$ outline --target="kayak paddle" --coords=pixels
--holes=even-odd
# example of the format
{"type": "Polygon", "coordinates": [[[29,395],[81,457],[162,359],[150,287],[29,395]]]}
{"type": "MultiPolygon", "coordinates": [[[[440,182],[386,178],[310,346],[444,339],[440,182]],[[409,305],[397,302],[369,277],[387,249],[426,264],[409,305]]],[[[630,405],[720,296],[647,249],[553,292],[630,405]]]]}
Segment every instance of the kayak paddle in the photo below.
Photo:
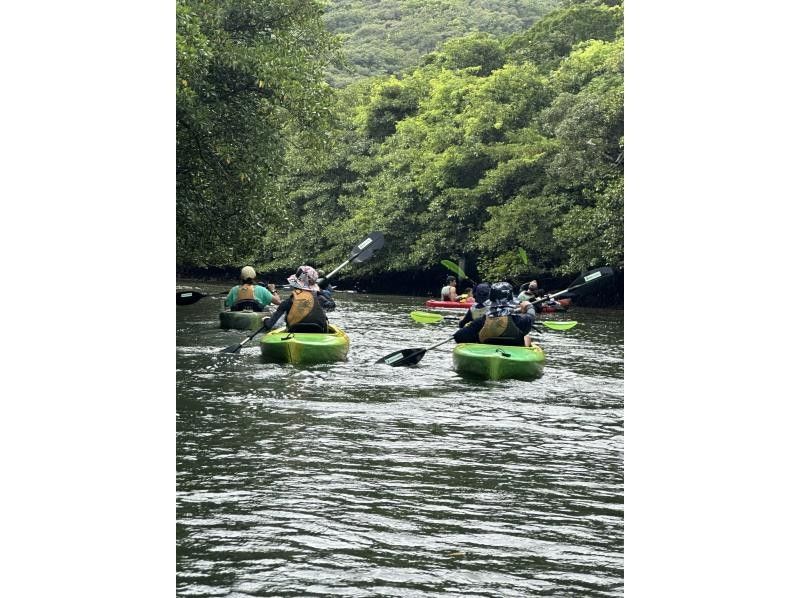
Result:
{"type": "Polygon", "coordinates": [[[385,364],[393,367],[402,366],[416,365],[428,351],[446,343],[454,338],[454,334],[446,339],[438,343],[426,348],[402,349],[386,356],[376,361],[375,364],[385,364]]]}
{"type": "MultiPolygon", "coordinates": [[[[452,336],[428,348],[403,349],[392,353],[376,361],[376,364],[381,363],[389,365],[393,367],[399,366],[414,365],[420,361],[427,351],[439,346],[454,338],[454,336],[452,336]]],[[[558,292],[546,297],[530,302],[534,305],[538,304],[573,291],[578,288],[593,284],[600,280],[609,278],[614,274],[613,269],[609,267],[602,267],[591,271],[575,279],[567,289],[558,292]]],[[[548,321],[539,321],[543,324],[548,321]]]]}
{"type": "Polygon", "coordinates": [[[468,280],[470,282],[474,285],[477,285],[477,283],[467,276],[465,272],[456,264],[450,260],[442,260],[440,263],[445,267],[453,272],[459,276],[459,278],[468,280]]]}
{"type": "Polygon", "coordinates": [[[176,291],[177,297],[176,305],[190,305],[209,295],[196,291],[176,291]]]}
{"type": "MultiPolygon", "coordinates": [[[[413,311],[409,314],[413,320],[419,323],[427,324],[434,323],[438,323],[444,320],[456,321],[459,318],[446,318],[440,314],[422,311],[413,311]]],[[[579,323],[576,321],[565,321],[543,320],[536,320],[535,324],[544,326],[550,329],[560,331],[569,330],[579,323]]]]}
{"type": "MultiPolygon", "coordinates": [[[[434,323],[438,323],[445,319],[443,315],[437,313],[422,311],[411,311],[410,314],[411,319],[418,323],[427,324],[434,323]]],[[[454,320],[459,318],[448,318],[446,319],[454,320]]]]}
{"type": "MultiPolygon", "coordinates": [[[[382,233],[376,231],[369,234],[367,238],[354,247],[348,259],[332,271],[325,277],[319,280],[318,283],[331,278],[333,274],[352,261],[359,263],[365,262],[373,256],[376,251],[383,247],[384,243],[384,237],[382,233]]],[[[220,351],[222,353],[238,353],[238,351],[258,334],[266,331],[266,325],[262,325],[259,329],[239,343],[225,348],[220,351]]]]}

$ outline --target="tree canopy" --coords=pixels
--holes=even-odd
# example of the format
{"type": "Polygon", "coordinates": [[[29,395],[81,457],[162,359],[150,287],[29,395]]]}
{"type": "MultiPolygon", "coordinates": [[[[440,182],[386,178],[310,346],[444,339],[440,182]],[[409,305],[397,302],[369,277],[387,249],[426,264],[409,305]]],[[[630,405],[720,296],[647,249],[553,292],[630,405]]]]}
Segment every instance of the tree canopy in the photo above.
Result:
{"type": "Polygon", "coordinates": [[[293,25],[304,32],[304,45],[261,48],[254,33],[241,48],[228,37],[223,10],[202,18],[190,10],[179,25],[178,112],[180,158],[182,143],[192,170],[179,177],[179,242],[194,238],[180,232],[183,226],[206,239],[187,260],[191,263],[236,266],[251,260],[262,271],[290,270],[314,256],[314,265],[325,268],[337,265],[366,231],[381,230],[386,234],[386,250],[359,268],[361,272],[410,272],[437,266],[441,260],[462,257],[477,276],[486,279],[522,277],[544,273],[567,274],[602,265],[623,267],[624,128],[623,7],[613,2],[571,2],[534,23],[527,30],[503,37],[479,30],[445,41],[411,67],[394,74],[362,79],[335,91],[324,84],[325,57],[334,53],[334,43],[311,16],[293,25]],[[180,190],[188,190],[182,209],[180,190]],[[191,116],[182,126],[182,110],[191,116]],[[269,55],[268,67],[258,61],[269,55]]]}

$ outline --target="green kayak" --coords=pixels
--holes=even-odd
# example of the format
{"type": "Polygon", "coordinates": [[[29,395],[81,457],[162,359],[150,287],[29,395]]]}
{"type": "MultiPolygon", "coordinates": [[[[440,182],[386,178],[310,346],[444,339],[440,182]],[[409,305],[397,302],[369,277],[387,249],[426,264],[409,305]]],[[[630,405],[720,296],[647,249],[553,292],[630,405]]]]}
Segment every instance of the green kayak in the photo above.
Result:
{"type": "Polygon", "coordinates": [[[483,379],[498,380],[507,378],[534,379],[542,376],[545,360],[544,351],[536,344],[530,347],[508,346],[474,343],[462,343],[456,345],[453,351],[453,361],[455,369],[461,375],[483,379]]]}
{"type": "Polygon", "coordinates": [[[274,330],[262,336],[260,343],[262,356],[268,361],[296,364],[308,364],[346,360],[349,347],[349,338],[341,329],[329,324],[330,333],[287,333],[285,328],[274,330]]]}
{"type": "Polygon", "coordinates": [[[227,329],[250,330],[256,330],[261,327],[263,318],[270,315],[270,312],[236,311],[223,311],[219,313],[220,328],[227,329]]]}

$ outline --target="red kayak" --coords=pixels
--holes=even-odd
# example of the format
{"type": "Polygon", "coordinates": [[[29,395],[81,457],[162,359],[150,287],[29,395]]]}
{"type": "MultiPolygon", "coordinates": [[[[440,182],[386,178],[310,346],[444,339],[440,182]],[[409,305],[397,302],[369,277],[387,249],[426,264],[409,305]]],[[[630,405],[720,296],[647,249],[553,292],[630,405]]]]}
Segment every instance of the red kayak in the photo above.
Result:
{"type": "Polygon", "coordinates": [[[450,301],[432,300],[428,300],[425,304],[426,307],[430,308],[467,309],[474,304],[474,300],[467,302],[456,302],[450,301]]]}
{"type": "Polygon", "coordinates": [[[552,313],[560,311],[565,311],[567,307],[571,304],[571,299],[567,298],[568,299],[560,299],[556,300],[559,305],[557,306],[551,303],[541,305],[541,313],[552,313]]]}

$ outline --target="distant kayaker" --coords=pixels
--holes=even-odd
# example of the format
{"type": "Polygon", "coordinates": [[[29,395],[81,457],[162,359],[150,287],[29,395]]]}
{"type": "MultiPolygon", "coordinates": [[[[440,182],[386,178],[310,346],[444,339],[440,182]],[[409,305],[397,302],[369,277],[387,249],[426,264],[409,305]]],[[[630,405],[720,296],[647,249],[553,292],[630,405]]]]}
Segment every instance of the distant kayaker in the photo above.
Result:
{"type": "Polygon", "coordinates": [[[240,273],[240,284],[233,287],[227,296],[224,305],[234,311],[251,310],[256,312],[260,312],[269,304],[279,305],[281,300],[275,289],[275,284],[270,284],[266,287],[255,284],[256,274],[255,269],[251,266],[244,266],[240,273]]]}
{"type": "Polygon", "coordinates": [[[287,332],[328,332],[328,320],[319,295],[319,287],[316,283],[318,279],[318,272],[310,266],[304,265],[299,267],[295,274],[287,279],[292,290],[290,296],[280,304],[272,316],[263,318],[263,321],[268,330],[272,328],[282,315],[286,315],[287,332]]]}
{"type": "Polygon", "coordinates": [[[458,295],[459,302],[464,303],[470,303],[474,301],[473,293],[473,289],[471,287],[467,287],[464,293],[458,295]]]}
{"type": "Polygon", "coordinates": [[[466,314],[458,323],[459,328],[463,328],[468,323],[479,318],[485,314],[488,307],[484,304],[488,301],[490,293],[490,285],[484,282],[479,284],[475,287],[474,296],[475,303],[468,309],[466,314]]]}
{"type": "Polygon", "coordinates": [[[449,301],[456,302],[458,301],[458,297],[456,289],[456,279],[452,275],[447,277],[446,285],[441,289],[440,294],[441,301],[449,301]]]}
{"type": "Polygon", "coordinates": [[[535,313],[541,313],[542,308],[545,304],[559,309],[563,308],[558,302],[552,299],[539,288],[537,280],[533,280],[528,283],[524,284],[520,293],[517,298],[518,303],[519,302],[527,301],[532,302],[543,297],[547,301],[533,305],[535,313]]]}
{"type": "Polygon", "coordinates": [[[531,330],[533,323],[533,310],[530,310],[531,302],[523,301],[517,306],[514,301],[513,288],[508,282],[498,282],[491,286],[489,298],[490,304],[485,314],[457,331],[454,336],[456,343],[479,343],[518,346],[531,346],[531,340],[527,333],[531,330]]]}
{"type": "Polygon", "coordinates": [[[538,296],[540,292],[538,288],[538,284],[537,280],[533,280],[528,283],[522,285],[520,294],[518,295],[517,300],[518,302],[525,301],[532,301],[538,296]]]}

